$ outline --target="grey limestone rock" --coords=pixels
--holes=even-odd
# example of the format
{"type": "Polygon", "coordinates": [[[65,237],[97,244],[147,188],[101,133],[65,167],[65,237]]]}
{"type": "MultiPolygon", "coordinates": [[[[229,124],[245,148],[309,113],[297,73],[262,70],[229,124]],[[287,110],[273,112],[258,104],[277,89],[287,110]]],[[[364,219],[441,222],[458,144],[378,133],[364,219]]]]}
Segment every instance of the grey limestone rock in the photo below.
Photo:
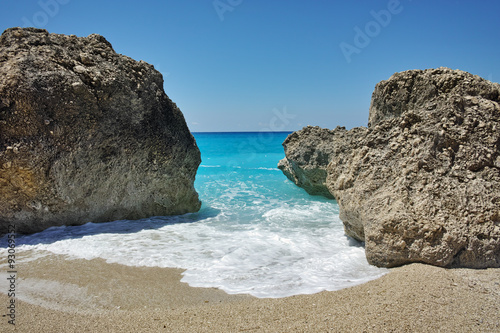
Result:
{"type": "Polygon", "coordinates": [[[179,108],[168,98],[163,89],[163,77],[153,66],[116,53],[106,38],[95,34],[81,38],[71,35],[50,34],[44,30],[29,28],[10,28],[0,36],[0,234],[6,233],[8,225],[15,225],[17,232],[28,233],[39,231],[51,226],[83,224],[90,221],[99,222],[123,219],[137,219],[152,216],[180,214],[197,211],[201,205],[193,185],[200,158],[200,152],[179,108]]]}
{"type": "Polygon", "coordinates": [[[373,93],[368,128],[360,127],[347,131],[342,128],[331,130],[308,127],[289,136],[284,143],[286,158],[278,165],[290,179],[310,192],[319,193],[327,191],[338,201],[341,217],[347,235],[365,242],[367,261],[378,266],[391,267],[414,262],[420,262],[445,267],[466,267],[475,268],[500,267],[500,85],[462,71],[441,68],[425,70],[414,70],[394,74],[389,80],[380,82],[373,93]],[[322,175],[312,180],[308,178],[309,174],[322,175]],[[309,183],[315,184],[314,191],[310,191],[309,183]],[[321,156],[321,163],[316,162],[315,156],[321,156]]]}

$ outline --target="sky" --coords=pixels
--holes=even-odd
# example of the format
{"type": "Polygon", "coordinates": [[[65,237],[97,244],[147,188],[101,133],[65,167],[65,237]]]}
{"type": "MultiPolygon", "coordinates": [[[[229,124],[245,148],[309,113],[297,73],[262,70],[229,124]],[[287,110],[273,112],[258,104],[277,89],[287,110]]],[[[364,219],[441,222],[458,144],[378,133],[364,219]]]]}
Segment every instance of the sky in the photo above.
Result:
{"type": "Polygon", "coordinates": [[[0,29],[32,26],[46,29],[50,32],[83,36],[95,33],[102,35],[112,44],[116,52],[150,63],[163,74],[165,92],[181,109],[192,132],[241,131],[295,131],[309,124],[326,128],[366,126],[372,92],[377,82],[390,78],[393,73],[413,69],[437,68],[443,66],[466,71],[496,82],[500,82],[500,1],[389,0],[353,1],[313,0],[196,0],[130,1],[60,0],[12,1],[2,0],[0,4],[0,29]]]}

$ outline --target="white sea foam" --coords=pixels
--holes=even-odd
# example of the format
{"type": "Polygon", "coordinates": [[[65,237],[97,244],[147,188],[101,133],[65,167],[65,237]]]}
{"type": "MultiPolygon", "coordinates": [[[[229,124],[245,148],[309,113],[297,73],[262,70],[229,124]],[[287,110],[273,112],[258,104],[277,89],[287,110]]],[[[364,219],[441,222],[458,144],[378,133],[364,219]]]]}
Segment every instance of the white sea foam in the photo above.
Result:
{"type": "Polygon", "coordinates": [[[367,265],[363,248],[344,236],[342,225],[338,218],[336,205],[326,202],[317,202],[312,204],[269,209],[263,212],[261,220],[243,224],[241,220],[228,223],[234,216],[230,212],[218,213],[208,208],[197,214],[189,214],[179,217],[147,219],[140,221],[119,221],[101,224],[89,223],[83,226],[51,228],[37,235],[23,237],[20,241],[26,243],[18,251],[45,251],[83,259],[104,258],[107,262],[135,266],[177,267],[186,269],[182,281],[196,287],[217,287],[229,293],[248,293],[258,297],[280,297],[318,292],[324,290],[335,290],[361,283],[383,275],[385,270],[367,265]],[[325,218],[318,219],[318,212],[325,218]]]}
{"type": "Polygon", "coordinates": [[[259,167],[255,169],[260,170],[276,171],[281,171],[277,168],[269,168],[263,167],[259,167]]]}

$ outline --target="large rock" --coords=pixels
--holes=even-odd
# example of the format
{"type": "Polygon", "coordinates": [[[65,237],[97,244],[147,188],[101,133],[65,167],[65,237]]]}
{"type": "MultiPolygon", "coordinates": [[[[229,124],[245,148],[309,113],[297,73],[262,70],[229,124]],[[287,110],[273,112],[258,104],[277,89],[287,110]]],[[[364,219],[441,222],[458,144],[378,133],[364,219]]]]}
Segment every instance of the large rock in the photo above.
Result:
{"type": "Polygon", "coordinates": [[[367,260],[374,265],[388,267],[414,262],[421,262],[446,267],[469,267],[473,268],[500,267],[500,85],[462,71],[440,68],[427,70],[415,70],[394,74],[389,80],[380,82],[373,93],[369,119],[369,128],[355,128],[349,131],[339,127],[332,131],[315,127],[308,127],[289,136],[284,143],[286,158],[278,165],[290,179],[314,194],[327,191],[338,200],[341,217],[348,235],[365,242],[367,260]],[[308,174],[322,175],[310,180],[308,174]]]}
{"type": "Polygon", "coordinates": [[[28,233],[59,225],[76,225],[91,221],[98,222],[122,219],[137,219],[151,216],[180,214],[197,211],[201,205],[193,185],[201,154],[181,112],[164,92],[162,76],[153,66],[116,53],[106,38],[94,34],[84,38],[49,33],[45,30],[12,28],[5,31],[0,38],[0,234],[6,233],[9,224],[15,225],[17,232],[28,233]]]}

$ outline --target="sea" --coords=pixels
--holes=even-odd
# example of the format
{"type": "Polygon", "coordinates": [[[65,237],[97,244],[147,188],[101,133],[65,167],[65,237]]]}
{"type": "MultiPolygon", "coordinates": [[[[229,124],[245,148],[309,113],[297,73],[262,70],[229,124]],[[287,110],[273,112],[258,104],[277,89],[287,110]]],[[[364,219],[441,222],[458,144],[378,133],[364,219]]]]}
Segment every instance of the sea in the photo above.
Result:
{"type": "Polygon", "coordinates": [[[275,298],[337,290],[366,282],[384,275],[388,270],[369,265],[365,257],[364,245],[346,236],[339,215],[339,207],[335,200],[310,195],[287,179],[277,167],[277,162],[285,156],[282,144],[289,132],[225,132],[221,133],[193,133],[203,157],[194,183],[203,204],[200,211],[179,216],[152,217],[140,220],[124,220],[105,223],[89,223],[79,226],[52,227],[42,232],[30,235],[17,235],[16,251],[21,261],[17,263],[19,267],[35,259],[52,254],[64,255],[69,260],[77,258],[89,259],[102,258],[108,262],[132,266],[184,268],[182,281],[194,287],[213,287],[221,289],[230,294],[249,294],[261,298],[275,298]]]}

